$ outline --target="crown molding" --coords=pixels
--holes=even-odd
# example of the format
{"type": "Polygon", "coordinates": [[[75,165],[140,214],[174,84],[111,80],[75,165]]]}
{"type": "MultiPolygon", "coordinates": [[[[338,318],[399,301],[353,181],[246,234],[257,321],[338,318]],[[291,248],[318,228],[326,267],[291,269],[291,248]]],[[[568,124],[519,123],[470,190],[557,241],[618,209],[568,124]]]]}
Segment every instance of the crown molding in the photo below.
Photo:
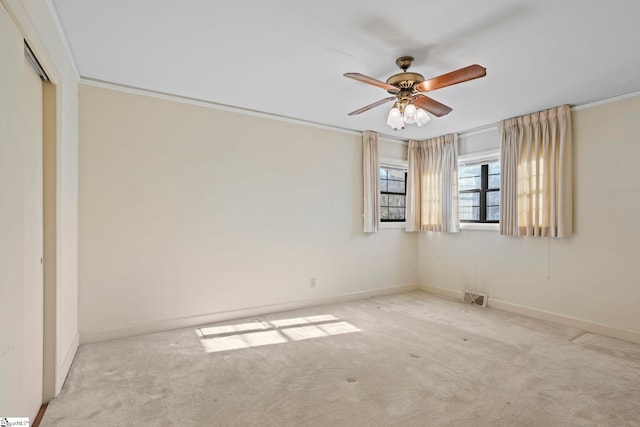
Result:
{"type": "Polygon", "coordinates": [[[577,111],[615,102],[634,97],[640,96],[640,90],[635,91],[619,95],[613,97],[605,98],[598,100],[592,101],[574,106],[571,107],[571,111],[577,111]]]}
{"type": "MultiPolygon", "coordinates": [[[[129,93],[209,108],[275,120],[333,131],[350,135],[362,135],[361,131],[301,119],[255,110],[189,97],[158,91],[120,84],[107,81],[80,76],[79,81],[83,84],[129,93]]],[[[571,111],[577,111],[633,97],[640,96],[640,91],[634,91],[629,93],[576,105],[571,107],[571,111]]],[[[492,123],[486,125],[457,132],[457,137],[466,137],[493,131],[499,129],[499,123],[492,123]]],[[[378,133],[381,140],[406,145],[408,141],[391,135],[378,133]]],[[[66,39],[63,38],[66,47],[66,39]]]]}
{"type": "MultiPolygon", "coordinates": [[[[275,120],[337,132],[344,134],[362,136],[362,131],[339,127],[311,121],[255,110],[189,97],[126,85],[81,76],[79,81],[82,84],[114,90],[122,92],[182,103],[252,116],[275,120]]],[[[398,138],[393,136],[379,133],[379,138],[389,142],[401,144],[407,144],[407,141],[398,138]]]]}

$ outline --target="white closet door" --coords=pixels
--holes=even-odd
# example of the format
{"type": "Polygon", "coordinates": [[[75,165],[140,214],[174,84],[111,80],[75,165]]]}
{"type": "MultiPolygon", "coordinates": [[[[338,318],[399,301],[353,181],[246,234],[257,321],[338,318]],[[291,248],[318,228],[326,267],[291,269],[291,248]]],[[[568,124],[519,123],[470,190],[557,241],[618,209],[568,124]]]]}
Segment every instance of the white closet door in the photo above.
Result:
{"type": "Polygon", "coordinates": [[[25,58],[24,63],[23,90],[23,144],[22,149],[24,165],[24,308],[24,349],[23,382],[24,402],[29,413],[21,416],[29,416],[33,420],[42,403],[43,365],[43,266],[42,262],[43,252],[43,174],[42,154],[43,140],[43,107],[42,80],[36,73],[29,61],[25,58]]]}

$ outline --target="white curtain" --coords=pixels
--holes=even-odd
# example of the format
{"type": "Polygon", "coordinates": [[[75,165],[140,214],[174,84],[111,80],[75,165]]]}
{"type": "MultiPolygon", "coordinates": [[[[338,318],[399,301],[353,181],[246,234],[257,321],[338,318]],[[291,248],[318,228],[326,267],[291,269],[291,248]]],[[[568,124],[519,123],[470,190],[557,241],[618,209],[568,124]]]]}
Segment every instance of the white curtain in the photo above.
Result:
{"type": "Polygon", "coordinates": [[[457,135],[450,134],[421,142],[409,141],[408,154],[406,226],[406,231],[424,231],[459,232],[457,161],[457,135]]]}
{"type": "Polygon", "coordinates": [[[378,142],[378,133],[371,131],[365,131],[363,134],[363,163],[364,205],[363,217],[364,221],[364,232],[377,232],[379,228],[379,165],[378,142]]]}
{"type": "Polygon", "coordinates": [[[572,216],[572,143],[571,112],[568,104],[552,109],[503,121],[500,126],[502,135],[501,148],[501,188],[500,233],[508,235],[567,237],[573,233],[572,216]]]}

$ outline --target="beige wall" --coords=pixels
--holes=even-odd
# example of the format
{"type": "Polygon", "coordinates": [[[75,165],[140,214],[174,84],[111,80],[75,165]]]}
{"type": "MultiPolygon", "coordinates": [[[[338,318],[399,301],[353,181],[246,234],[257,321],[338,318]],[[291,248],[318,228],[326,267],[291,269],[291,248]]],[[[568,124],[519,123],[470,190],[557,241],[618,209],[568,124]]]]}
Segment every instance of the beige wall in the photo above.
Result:
{"type": "MultiPolygon", "coordinates": [[[[327,297],[417,283],[417,238],[396,229],[365,236],[362,230],[361,136],[171,101],[82,84],[80,92],[80,236],[80,330],[83,341],[163,328],[168,320],[306,300],[320,300],[327,297]],[[310,288],[310,278],[316,278],[316,288],[310,288]]],[[[402,145],[382,143],[382,156],[403,157],[402,145]]]]}
{"type": "MultiPolygon", "coordinates": [[[[499,236],[497,232],[464,231],[458,235],[426,233],[419,238],[419,275],[421,284],[455,291],[470,290],[488,294],[490,304],[492,299],[582,320],[628,332],[617,335],[631,339],[640,338],[640,278],[638,274],[638,263],[640,259],[640,222],[637,218],[640,211],[640,181],[637,175],[637,162],[640,157],[638,138],[640,131],[640,96],[573,112],[575,182],[575,235],[568,239],[522,238],[499,236]]],[[[473,141],[466,141],[467,147],[472,147],[473,141]]]]}
{"type": "MultiPolygon", "coordinates": [[[[639,149],[634,140],[640,98],[632,98],[574,112],[575,158],[576,236],[563,240],[503,237],[494,232],[465,230],[458,235],[428,233],[417,235],[387,229],[369,237],[361,232],[361,168],[359,136],[184,104],[82,84],[80,223],[81,332],[88,341],[145,330],[141,325],[171,325],[162,321],[331,296],[413,283],[453,291],[471,290],[489,294],[491,302],[526,308],[598,326],[602,332],[621,331],[619,336],[635,339],[639,331],[640,318],[635,309],[640,293],[633,263],[639,254],[639,226],[631,220],[640,203],[633,195],[639,186],[633,176],[633,163],[639,149]],[[309,278],[317,278],[317,288],[309,288],[309,278]],[[608,217],[615,220],[605,227],[608,217]]],[[[498,147],[498,131],[491,130],[461,137],[461,151],[471,153],[498,147]]],[[[381,157],[405,158],[407,152],[401,144],[382,143],[381,157]]]]}

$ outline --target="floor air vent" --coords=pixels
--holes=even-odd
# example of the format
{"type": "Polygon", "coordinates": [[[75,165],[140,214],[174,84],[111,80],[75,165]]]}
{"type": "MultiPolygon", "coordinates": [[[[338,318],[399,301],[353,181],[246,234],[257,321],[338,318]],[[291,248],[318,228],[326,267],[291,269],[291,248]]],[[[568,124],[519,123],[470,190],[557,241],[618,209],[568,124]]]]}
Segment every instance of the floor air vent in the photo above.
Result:
{"type": "Polygon", "coordinates": [[[463,302],[482,306],[486,307],[487,305],[487,297],[486,295],[465,291],[463,299],[463,302]]]}

